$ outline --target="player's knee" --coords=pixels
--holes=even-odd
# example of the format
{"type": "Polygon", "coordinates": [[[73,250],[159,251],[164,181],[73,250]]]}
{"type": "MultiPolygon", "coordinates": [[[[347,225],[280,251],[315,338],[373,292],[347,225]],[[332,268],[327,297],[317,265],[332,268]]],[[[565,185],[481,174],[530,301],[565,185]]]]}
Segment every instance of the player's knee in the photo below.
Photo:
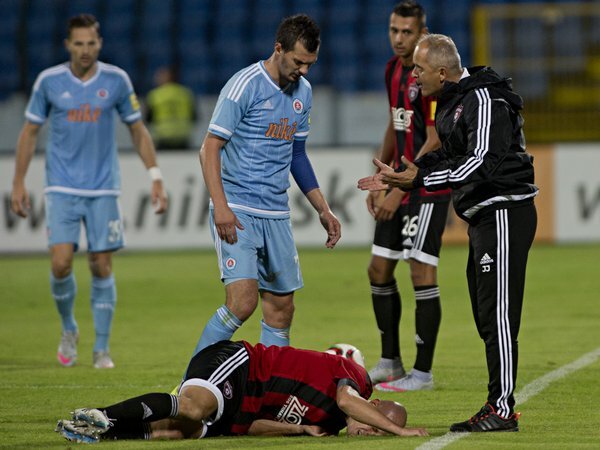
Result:
{"type": "Polygon", "coordinates": [[[228,303],[227,306],[230,311],[242,322],[246,321],[254,312],[257,306],[257,301],[253,302],[254,301],[237,301],[239,302],[228,303]]]}
{"type": "Polygon", "coordinates": [[[61,279],[67,277],[72,271],[72,263],[70,259],[68,259],[57,257],[52,258],[52,272],[53,276],[57,279],[61,279]]]}
{"type": "Polygon", "coordinates": [[[414,287],[423,286],[431,286],[437,284],[437,271],[436,267],[427,264],[415,262],[411,262],[411,269],[410,274],[412,283],[414,287]]]}
{"type": "Polygon", "coordinates": [[[383,284],[388,282],[393,279],[393,272],[390,274],[388,270],[384,270],[381,266],[370,264],[367,270],[369,279],[371,283],[379,284],[383,284]]]}
{"type": "Polygon", "coordinates": [[[89,267],[91,272],[95,277],[100,278],[106,278],[110,276],[112,272],[112,267],[111,263],[103,260],[94,259],[90,259],[89,263],[89,267]]]}
{"type": "Polygon", "coordinates": [[[204,419],[206,413],[205,409],[202,404],[182,395],[179,399],[179,412],[178,417],[187,419],[193,421],[200,421],[204,419]]]}

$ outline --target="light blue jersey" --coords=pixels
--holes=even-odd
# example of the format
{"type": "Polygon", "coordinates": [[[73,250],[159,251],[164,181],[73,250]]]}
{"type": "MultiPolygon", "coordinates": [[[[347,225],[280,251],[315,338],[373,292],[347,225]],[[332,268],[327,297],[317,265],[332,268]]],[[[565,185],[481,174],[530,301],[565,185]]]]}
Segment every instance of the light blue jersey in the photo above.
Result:
{"type": "Polygon", "coordinates": [[[230,208],[261,217],[281,218],[289,216],[288,196],[290,165],[292,158],[292,147],[294,139],[305,140],[309,132],[309,116],[312,103],[312,90],[309,82],[302,77],[295,83],[290,83],[284,91],[274,82],[261,61],[236,73],[222,89],[208,129],[210,133],[227,140],[221,155],[221,172],[224,189],[230,208]]]}
{"type": "Polygon", "coordinates": [[[41,125],[49,118],[50,129],[46,152],[46,191],[85,196],[120,195],[120,172],[118,164],[115,131],[115,109],[123,122],[130,124],[141,119],[140,108],[128,75],[118,67],[98,62],[96,74],[90,80],[82,81],[73,75],[67,63],[44,70],[38,77],[33,88],[33,92],[25,113],[26,120],[41,125]]]}

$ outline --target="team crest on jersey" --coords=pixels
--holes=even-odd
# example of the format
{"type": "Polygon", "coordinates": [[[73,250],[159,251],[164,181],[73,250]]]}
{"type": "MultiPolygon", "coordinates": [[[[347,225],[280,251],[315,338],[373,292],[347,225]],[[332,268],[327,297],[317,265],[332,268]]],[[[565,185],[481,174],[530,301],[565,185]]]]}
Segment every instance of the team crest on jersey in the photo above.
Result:
{"type": "Polygon", "coordinates": [[[303,418],[307,412],[309,408],[306,406],[302,405],[296,396],[291,395],[287,400],[285,404],[282,408],[278,413],[276,417],[276,421],[284,422],[292,424],[300,424],[303,418]]]}
{"type": "Polygon", "coordinates": [[[298,114],[301,114],[303,111],[303,104],[301,100],[297,98],[296,97],[293,101],[293,107],[294,111],[298,114]]]}
{"type": "Polygon", "coordinates": [[[227,259],[225,263],[226,267],[231,270],[235,268],[236,264],[236,260],[235,259],[230,257],[230,258],[227,259]]]}
{"type": "Polygon", "coordinates": [[[408,90],[408,96],[411,102],[413,102],[418,96],[419,92],[419,88],[415,81],[409,85],[408,90]]]}
{"type": "Polygon", "coordinates": [[[98,90],[96,94],[98,98],[104,99],[108,98],[109,93],[108,92],[105,88],[102,88],[98,90]]]}
{"type": "Polygon", "coordinates": [[[461,103],[456,109],[454,114],[453,121],[455,123],[456,123],[462,114],[463,109],[463,105],[461,103]]]}
{"type": "Polygon", "coordinates": [[[226,399],[231,399],[233,396],[233,389],[229,381],[226,381],[223,386],[223,391],[222,389],[223,395],[226,399]]]}

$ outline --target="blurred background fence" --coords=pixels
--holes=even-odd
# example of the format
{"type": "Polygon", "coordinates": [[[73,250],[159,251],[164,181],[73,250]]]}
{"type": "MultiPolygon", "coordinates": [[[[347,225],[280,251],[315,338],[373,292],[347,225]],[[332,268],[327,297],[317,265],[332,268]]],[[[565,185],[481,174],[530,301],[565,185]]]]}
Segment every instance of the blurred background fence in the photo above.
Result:
{"type": "MultiPolygon", "coordinates": [[[[319,60],[308,76],[315,90],[316,116],[313,144],[330,145],[377,145],[387,121],[382,68],[391,55],[387,35],[389,13],[397,0],[1,0],[0,8],[0,149],[13,148],[26,99],[37,74],[42,70],[67,59],[63,44],[67,17],[82,12],[94,13],[101,23],[104,42],[101,59],[119,66],[128,72],[141,99],[152,87],[152,75],[158,67],[169,65],[179,69],[181,81],[197,94],[202,119],[198,127],[198,141],[204,131],[215,97],[226,80],[240,68],[270,55],[276,28],[282,17],[304,11],[315,18],[322,28],[322,45],[319,60]]],[[[465,64],[491,64],[500,74],[513,77],[515,89],[525,98],[528,142],[584,141],[599,140],[600,80],[600,1],[545,2],[472,0],[420,0],[427,11],[429,30],[453,36],[465,64]]]]}
{"type": "MultiPolygon", "coordinates": [[[[45,247],[43,193],[43,149],[48,126],[42,129],[38,152],[27,178],[34,204],[28,221],[19,220],[9,211],[15,144],[24,119],[23,114],[33,81],[42,69],[68,60],[63,45],[67,18],[82,11],[98,16],[104,41],[100,58],[127,70],[142,101],[152,85],[154,69],[168,64],[180,70],[181,81],[195,92],[200,116],[194,131],[192,147],[199,148],[220,88],[233,73],[253,62],[271,55],[275,31],[282,17],[303,11],[314,17],[322,28],[322,44],[318,62],[307,75],[314,89],[309,152],[332,208],[344,223],[344,245],[370,245],[373,223],[364,208],[364,195],[355,188],[356,178],[372,172],[370,158],[380,143],[389,118],[383,76],[385,64],[392,54],[387,35],[389,16],[396,0],[0,0],[0,248],[0,252],[40,251],[45,247]]],[[[429,31],[453,36],[466,66],[485,64],[513,79],[515,90],[525,98],[525,128],[529,151],[535,155],[539,221],[537,239],[550,242],[600,241],[600,1],[543,2],[483,0],[420,0],[427,11],[429,31]]],[[[128,152],[132,144],[125,126],[117,129],[124,180],[122,203],[132,248],[211,247],[206,212],[207,196],[195,152],[176,152],[160,155],[172,206],[170,213],[159,219],[147,207],[147,176],[135,155],[128,152]]],[[[300,245],[322,245],[320,227],[293,183],[291,198],[295,234],[300,245]]],[[[453,242],[465,242],[465,225],[451,213],[444,239],[453,242]]]]}

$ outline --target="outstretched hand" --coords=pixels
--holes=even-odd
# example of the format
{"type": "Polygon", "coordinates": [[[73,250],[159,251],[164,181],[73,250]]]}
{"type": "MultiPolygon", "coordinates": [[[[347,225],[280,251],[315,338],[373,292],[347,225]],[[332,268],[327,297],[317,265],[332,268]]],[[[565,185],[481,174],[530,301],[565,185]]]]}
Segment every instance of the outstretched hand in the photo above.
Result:
{"type": "Polygon", "coordinates": [[[393,169],[379,160],[374,157],[373,162],[381,171],[377,174],[359,179],[358,182],[357,187],[362,190],[375,191],[379,191],[386,190],[390,187],[382,179],[382,175],[383,171],[389,171],[393,172],[393,169]]]}
{"type": "Polygon", "coordinates": [[[403,156],[402,156],[401,161],[406,167],[402,172],[396,172],[388,166],[384,164],[380,161],[376,160],[374,162],[381,170],[379,174],[382,182],[394,187],[397,187],[403,189],[409,189],[413,187],[413,184],[418,172],[418,167],[413,163],[403,156]]]}

